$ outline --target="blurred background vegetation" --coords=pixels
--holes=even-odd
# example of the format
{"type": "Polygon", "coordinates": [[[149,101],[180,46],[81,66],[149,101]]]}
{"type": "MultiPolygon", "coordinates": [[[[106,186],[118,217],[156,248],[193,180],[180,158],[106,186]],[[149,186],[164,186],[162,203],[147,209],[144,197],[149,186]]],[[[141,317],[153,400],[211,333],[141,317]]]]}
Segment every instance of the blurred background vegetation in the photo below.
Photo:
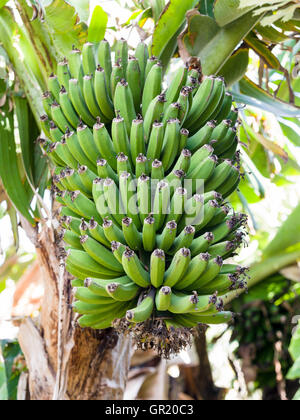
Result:
{"type": "Polygon", "coordinates": [[[300,399],[300,328],[296,328],[300,315],[300,120],[300,6],[298,1],[228,0],[170,0],[117,1],[61,0],[0,0],[0,339],[0,399],[16,399],[19,377],[26,368],[17,340],[18,324],[23,316],[37,316],[42,292],[39,269],[35,264],[35,248],[21,226],[29,222],[35,229],[51,219],[52,203],[47,187],[50,167],[35,140],[40,133],[41,95],[47,88],[47,77],[73,45],[80,47],[85,41],[97,42],[106,37],[113,45],[116,39],[125,37],[133,49],[141,39],[148,44],[152,54],[158,57],[164,65],[166,77],[170,77],[179,61],[195,56],[200,59],[204,75],[219,74],[225,78],[229,90],[233,93],[240,120],[241,162],[245,174],[239,191],[229,198],[237,210],[244,210],[249,216],[249,246],[245,246],[236,261],[250,266],[249,294],[229,297],[227,302],[238,315],[233,325],[210,328],[206,334],[208,354],[202,350],[206,343],[197,338],[191,350],[168,362],[161,361],[155,355],[135,353],[125,398],[208,399],[300,399]],[[199,382],[205,370],[206,384],[199,382]]]}

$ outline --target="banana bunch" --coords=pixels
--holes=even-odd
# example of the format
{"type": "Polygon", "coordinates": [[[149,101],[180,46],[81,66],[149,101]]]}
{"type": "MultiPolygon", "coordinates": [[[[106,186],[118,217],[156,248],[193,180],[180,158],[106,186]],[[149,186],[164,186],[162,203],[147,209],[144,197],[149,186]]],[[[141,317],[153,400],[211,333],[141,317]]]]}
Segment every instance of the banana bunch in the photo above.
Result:
{"type": "Polygon", "coordinates": [[[38,140],[54,165],[52,190],[61,206],[60,219],[68,252],[66,268],[76,278],[73,282],[75,300],[74,309],[79,315],[79,325],[101,330],[111,326],[114,320],[126,318],[128,329],[142,323],[159,320],[165,328],[192,328],[198,324],[217,324],[231,321],[232,314],[224,311],[221,297],[229,291],[245,287],[245,272],[241,267],[223,264],[226,259],[233,256],[244,241],[245,215],[234,213],[224,200],[239,186],[240,174],[236,123],[238,115],[232,104],[232,96],[226,92],[224,81],[221,77],[208,77],[201,83],[198,70],[183,66],[176,73],[167,89],[163,89],[163,67],[155,57],[149,57],[147,46],[142,42],[131,56],[126,41],[120,39],[113,54],[108,43],[104,40],[97,45],[89,43],[84,45],[82,51],[75,49],[57,67],[57,74],[49,76],[49,91],[43,95],[45,113],[40,120],[45,137],[38,140]]]}

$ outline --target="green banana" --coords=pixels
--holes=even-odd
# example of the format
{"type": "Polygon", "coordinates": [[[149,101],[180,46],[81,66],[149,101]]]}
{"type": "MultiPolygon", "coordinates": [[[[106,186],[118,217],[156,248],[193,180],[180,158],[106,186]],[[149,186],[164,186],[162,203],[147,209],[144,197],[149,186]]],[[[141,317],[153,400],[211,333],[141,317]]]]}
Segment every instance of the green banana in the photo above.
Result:
{"type": "Polygon", "coordinates": [[[154,307],[155,289],[151,289],[151,290],[141,303],[139,303],[137,307],[127,311],[126,315],[126,319],[130,322],[135,323],[140,323],[146,321],[151,315],[153,311],[154,307]]]}
{"type": "Polygon", "coordinates": [[[140,232],[138,230],[132,219],[128,217],[127,217],[122,220],[122,229],[124,236],[126,242],[130,248],[136,251],[137,250],[141,249],[142,245],[142,236],[140,232]]]}
{"type": "Polygon", "coordinates": [[[149,55],[147,45],[144,43],[142,42],[138,44],[135,51],[135,56],[138,61],[141,74],[141,86],[144,86],[145,80],[145,74],[147,62],[149,58],[149,55]]]}
{"type": "Polygon", "coordinates": [[[144,120],[144,125],[145,139],[146,143],[148,143],[152,127],[155,122],[160,122],[162,118],[164,108],[165,100],[165,94],[161,93],[152,100],[147,109],[144,120]]]}
{"type": "Polygon", "coordinates": [[[60,86],[62,86],[62,85],[66,87],[69,85],[69,81],[71,77],[68,66],[68,61],[65,57],[61,62],[58,63],[57,68],[57,78],[60,86]]]}
{"type": "Polygon", "coordinates": [[[113,145],[117,154],[122,153],[123,153],[127,156],[130,156],[130,146],[127,132],[126,123],[123,117],[122,117],[118,115],[113,121],[112,124],[112,130],[111,128],[112,134],[113,145]]]}
{"type": "Polygon", "coordinates": [[[148,108],[152,100],[156,97],[161,93],[162,83],[162,66],[159,62],[153,66],[146,78],[144,89],[142,97],[142,115],[145,117],[148,108]]]}
{"type": "Polygon", "coordinates": [[[165,274],[164,282],[164,286],[174,287],[181,280],[188,268],[188,266],[191,260],[191,254],[190,250],[186,248],[182,248],[174,256],[170,266],[165,274]]]}
{"type": "Polygon", "coordinates": [[[163,179],[165,175],[163,166],[162,162],[156,159],[152,162],[152,164],[151,177],[152,181],[157,180],[157,181],[161,181],[163,179]]]}
{"type": "Polygon", "coordinates": [[[78,271],[81,273],[80,276],[74,275],[79,278],[83,280],[88,277],[100,278],[104,278],[109,279],[115,278],[115,272],[112,271],[102,266],[96,262],[85,252],[77,250],[69,250],[69,254],[67,258],[66,263],[68,267],[68,271],[72,274],[72,271],[78,271]]]}
{"type": "Polygon", "coordinates": [[[145,155],[146,152],[144,136],[144,122],[142,118],[140,117],[141,118],[134,119],[132,122],[130,137],[130,142],[131,156],[133,164],[136,165],[136,160],[140,154],[145,155]]]}
{"type": "Polygon", "coordinates": [[[49,90],[57,102],[59,102],[60,82],[59,84],[58,77],[54,74],[53,73],[49,76],[48,81],[48,86],[49,90]]]}
{"type": "Polygon", "coordinates": [[[150,268],[150,275],[151,283],[155,288],[159,288],[163,283],[164,279],[166,263],[166,260],[164,251],[160,249],[156,249],[151,255],[150,268]]]}
{"type": "Polygon", "coordinates": [[[207,267],[210,258],[210,254],[206,253],[201,253],[197,255],[191,260],[191,261],[185,274],[181,280],[175,285],[176,290],[183,290],[189,288],[205,271],[207,267]]]}
{"type": "Polygon", "coordinates": [[[150,178],[146,175],[141,175],[138,180],[137,187],[137,203],[139,211],[139,215],[142,225],[144,224],[144,220],[148,217],[151,212],[151,183],[150,178]]]}
{"type": "Polygon", "coordinates": [[[148,161],[152,164],[153,161],[160,158],[164,140],[164,126],[163,124],[159,122],[155,122],[152,127],[152,129],[149,141],[147,152],[147,157],[148,161]]]}
{"type": "Polygon", "coordinates": [[[90,113],[83,97],[79,83],[77,79],[70,79],[69,84],[69,96],[75,110],[82,120],[83,122],[89,126],[94,126],[92,125],[96,122],[94,118],[90,113]]]}
{"type": "Polygon", "coordinates": [[[208,178],[206,178],[205,187],[205,191],[212,191],[212,190],[216,191],[218,187],[222,185],[222,184],[226,179],[230,173],[232,166],[232,162],[228,160],[226,160],[222,163],[214,170],[212,175],[208,178]]]}
{"type": "Polygon", "coordinates": [[[112,280],[93,278],[86,278],[84,281],[84,287],[89,289],[89,291],[98,296],[107,297],[111,297],[109,293],[106,288],[107,288],[107,286],[113,282],[119,284],[123,285],[127,285],[131,283],[131,280],[126,276],[122,276],[122,277],[111,279],[112,280]]]}
{"type": "Polygon", "coordinates": [[[126,73],[126,79],[129,85],[132,94],[135,110],[137,114],[141,111],[140,107],[142,92],[142,78],[141,71],[139,66],[139,62],[135,57],[131,56],[129,59],[127,68],[126,73]]]}
{"type": "Polygon", "coordinates": [[[182,293],[173,291],[171,297],[171,302],[169,307],[169,311],[172,313],[177,314],[182,314],[191,312],[196,310],[196,306],[199,302],[199,298],[196,292],[195,292],[191,295],[187,295],[182,293]]]}
{"type": "MultiPolygon", "coordinates": [[[[93,134],[95,145],[101,156],[101,158],[105,159],[110,166],[116,171],[117,167],[117,162],[115,158],[117,154],[114,147],[113,142],[104,124],[98,119],[96,123],[93,127],[93,134]]],[[[109,177],[114,178],[113,175],[109,177]]]]}
{"type": "Polygon", "coordinates": [[[173,103],[177,100],[180,94],[180,92],[184,86],[187,80],[188,72],[188,68],[185,66],[179,68],[173,77],[169,86],[166,93],[166,100],[165,109],[166,109],[173,103]]]}
{"type": "Polygon", "coordinates": [[[95,73],[94,82],[94,88],[95,96],[98,106],[101,110],[101,114],[108,120],[112,120],[115,116],[113,103],[110,97],[110,86],[109,79],[107,79],[104,68],[100,66],[98,66],[95,73]]]}
{"type": "Polygon", "coordinates": [[[88,109],[90,113],[95,119],[100,118],[102,122],[107,123],[111,121],[102,113],[102,112],[98,104],[95,93],[94,88],[94,80],[93,76],[88,74],[84,76],[83,81],[83,96],[88,109]]]}
{"type": "Polygon", "coordinates": [[[191,152],[195,152],[203,146],[208,144],[212,138],[212,134],[216,126],[214,122],[213,121],[209,121],[195,134],[191,137],[188,138],[186,146],[191,152]]]}
{"type": "Polygon", "coordinates": [[[120,275],[123,271],[122,265],[117,262],[110,251],[102,245],[92,238],[87,235],[80,237],[80,242],[82,246],[87,253],[91,257],[97,262],[103,266],[111,270],[111,271],[115,271],[120,275]]]}
{"type": "Polygon", "coordinates": [[[167,311],[169,308],[171,304],[171,298],[172,292],[171,288],[167,286],[164,286],[157,290],[155,300],[156,307],[158,311],[167,311]]]}
{"type": "Polygon", "coordinates": [[[69,98],[67,91],[64,86],[62,86],[59,93],[59,102],[61,106],[61,108],[66,118],[73,128],[75,128],[79,125],[80,121],[80,119],[73,106],[69,98]]]}
{"type": "Polygon", "coordinates": [[[171,248],[176,238],[177,228],[177,224],[175,221],[171,221],[167,223],[166,224],[162,234],[157,236],[157,243],[158,247],[166,252],[171,248]]]}
{"type": "Polygon", "coordinates": [[[127,247],[119,242],[115,241],[112,241],[111,244],[111,248],[114,256],[117,260],[118,261],[122,264],[122,257],[124,252],[126,251],[127,247]]]}
{"type": "Polygon", "coordinates": [[[139,179],[141,176],[149,174],[148,173],[148,161],[147,157],[140,153],[136,159],[136,169],[135,173],[136,179],[139,179]]]}
{"type": "Polygon", "coordinates": [[[202,287],[204,287],[217,277],[220,273],[223,264],[223,260],[221,257],[217,257],[216,259],[210,260],[204,273],[190,286],[189,286],[188,290],[201,290],[202,287]]]}
{"type": "Polygon", "coordinates": [[[180,129],[179,120],[174,119],[168,121],[166,127],[162,150],[161,159],[164,168],[166,172],[170,169],[174,162],[178,153],[179,147],[180,133],[180,129]]]}
{"type": "Polygon", "coordinates": [[[148,272],[144,269],[139,259],[135,253],[131,250],[128,249],[123,253],[122,260],[123,267],[128,277],[139,286],[145,288],[149,287],[150,283],[150,276],[148,272]]]}
{"type": "Polygon", "coordinates": [[[155,220],[152,216],[148,216],[144,221],[142,236],[142,241],[143,247],[147,252],[151,252],[154,250],[156,243],[156,237],[155,220]]]}
{"type": "Polygon", "coordinates": [[[174,255],[179,249],[184,248],[189,248],[193,242],[196,231],[195,227],[188,225],[190,226],[186,226],[180,234],[175,240],[169,251],[168,249],[168,254],[174,255]]]}
{"type": "Polygon", "coordinates": [[[198,254],[207,252],[207,251],[214,240],[214,235],[210,232],[208,232],[203,235],[196,238],[193,242],[190,248],[192,255],[193,256],[198,255],[198,254]]]}
{"type": "Polygon", "coordinates": [[[110,246],[110,241],[108,241],[104,233],[103,227],[101,226],[92,218],[89,223],[88,232],[90,236],[98,242],[107,247],[108,249],[110,246]]]}
{"type": "MultiPolygon", "coordinates": [[[[99,44],[97,52],[97,64],[103,68],[104,70],[105,79],[107,91],[110,95],[111,89],[110,84],[110,80],[112,72],[112,71],[111,49],[109,44],[110,43],[105,40],[101,40],[99,44]]],[[[96,77],[97,72],[96,70],[95,79],[96,77]]],[[[100,109],[101,107],[99,103],[100,109]]]]}
{"type": "Polygon", "coordinates": [[[124,78],[117,84],[114,99],[114,105],[116,114],[124,118],[128,137],[130,134],[132,122],[136,117],[136,114],[133,96],[130,88],[128,84],[124,78]]]}
{"type": "Polygon", "coordinates": [[[134,299],[137,295],[140,289],[136,284],[132,282],[125,285],[115,282],[113,282],[106,286],[106,289],[109,295],[115,300],[123,302],[130,301],[134,299]]]}
{"type": "Polygon", "coordinates": [[[94,48],[94,44],[90,42],[88,42],[83,45],[82,52],[82,63],[83,71],[85,75],[94,74],[95,72],[96,66],[95,53],[94,48]]]}
{"type": "Polygon", "coordinates": [[[117,41],[116,45],[115,54],[115,61],[121,63],[123,70],[123,76],[124,78],[126,74],[126,70],[128,63],[128,45],[125,39],[121,38],[121,39],[117,41]]]}

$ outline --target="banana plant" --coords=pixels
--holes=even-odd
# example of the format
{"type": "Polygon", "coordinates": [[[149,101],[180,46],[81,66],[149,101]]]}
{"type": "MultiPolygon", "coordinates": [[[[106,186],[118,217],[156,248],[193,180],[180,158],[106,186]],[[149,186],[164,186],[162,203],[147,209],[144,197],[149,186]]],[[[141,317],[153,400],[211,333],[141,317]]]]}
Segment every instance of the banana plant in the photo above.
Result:
{"type": "MultiPolygon", "coordinates": [[[[294,362],[294,364],[289,371],[287,375],[287,379],[294,380],[296,380],[300,378],[300,328],[298,324],[298,328],[295,328],[294,332],[289,349],[289,350],[294,362]]],[[[294,395],[294,400],[300,400],[300,390],[294,395]]]]}

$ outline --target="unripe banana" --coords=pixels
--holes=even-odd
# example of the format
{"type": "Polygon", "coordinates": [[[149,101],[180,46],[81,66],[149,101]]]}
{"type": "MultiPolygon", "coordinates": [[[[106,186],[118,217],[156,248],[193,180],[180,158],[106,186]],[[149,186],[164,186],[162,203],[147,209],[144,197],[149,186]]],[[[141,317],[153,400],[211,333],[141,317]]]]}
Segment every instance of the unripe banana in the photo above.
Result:
{"type": "Polygon", "coordinates": [[[146,174],[147,175],[149,171],[148,170],[149,164],[148,166],[148,161],[147,157],[140,153],[136,159],[136,171],[135,173],[136,179],[139,179],[141,176],[146,174]]]}
{"type": "Polygon", "coordinates": [[[164,251],[160,249],[156,249],[151,255],[150,268],[150,272],[151,284],[156,288],[158,288],[163,284],[165,272],[166,260],[164,251]]]}
{"type": "Polygon", "coordinates": [[[144,43],[142,42],[137,45],[135,52],[135,56],[138,61],[140,70],[141,72],[141,85],[144,86],[145,80],[145,74],[147,62],[149,58],[149,55],[147,45],[144,43]]]}
{"type": "Polygon", "coordinates": [[[69,64],[69,70],[72,78],[78,79],[78,80],[82,79],[84,75],[82,65],[81,56],[81,52],[78,48],[73,47],[71,52],[70,53],[68,58],[69,64]]]}
{"type": "Polygon", "coordinates": [[[101,226],[92,218],[90,221],[88,231],[90,236],[94,239],[108,248],[110,248],[110,241],[108,241],[104,233],[103,227],[101,226]]]}
{"type": "Polygon", "coordinates": [[[181,280],[175,286],[177,290],[182,290],[187,289],[204,273],[207,268],[208,263],[210,258],[210,254],[206,253],[200,253],[192,259],[185,274],[181,280]]]}
{"type": "Polygon", "coordinates": [[[201,290],[201,288],[207,285],[219,275],[223,264],[223,260],[221,257],[217,257],[216,259],[210,260],[205,271],[192,285],[187,288],[187,290],[201,290]]]}
{"type": "Polygon", "coordinates": [[[219,205],[217,201],[213,200],[204,205],[203,214],[203,219],[199,222],[201,223],[196,224],[196,231],[199,232],[206,228],[206,227],[213,219],[216,214],[217,210],[219,209],[219,205]]]}
{"type": "Polygon", "coordinates": [[[128,156],[127,157],[124,153],[120,153],[117,157],[117,172],[119,177],[124,172],[129,173],[133,172],[131,170],[131,167],[128,156]]]}
{"type": "Polygon", "coordinates": [[[136,160],[140,154],[146,155],[145,154],[146,152],[144,134],[144,123],[142,118],[138,118],[132,121],[132,123],[130,137],[130,144],[132,161],[134,165],[136,164],[136,160]]]}
{"type": "Polygon", "coordinates": [[[171,221],[166,224],[162,234],[157,236],[157,243],[158,247],[166,252],[171,248],[175,240],[177,231],[177,224],[175,221],[171,221]]]}
{"type": "Polygon", "coordinates": [[[53,102],[53,98],[51,92],[47,91],[43,93],[42,97],[42,101],[44,109],[47,115],[50,119],[52,118],[51,107],[51,106],[53,102]]]}
{"type": "Polygon", "coordinates": [[[68,87],[70,78],[71,78],[70,71],[69,73],[68,61],[65,57],[61,62],[58,63],[57,68],[57,78],[60,86],[63,86],[68,87]]]}
{"type": "Polygon", "coordinates": [[[165,98],[165,94],[163,93],[154,98],[149,105],[145,115],[144,123],[145,139],[146,143],[148,143],[152,127],[155,122],[160,122],[162,118],[164,108],[165,98]]]}
{"type": "Polygon", "coordinates": [[[142,78],[141,71],[140,69],[138,60],[134,57],[129,57],[128,66],[127,65],[126,75],[126,79],[129,85],[132,94],[135,110],[137,114],[138,113],[142,110],[140,109],[141,105],[142,87],[143,87],[142,82],[142,78]]]}
{"type": "Polygon", "coordinates": [[[82,52],[82,64],[83,70],[85,75],[93,74],[95,73],[96,65],[94,48],[94,44],[89,42],[88,42],[83,45],[82,52]]]}
{"type": "Polygon", "coordinates": [[[165,172],[164,174],[164,169],[161,161],[160,161],[156,159],[152,162],[152,166],[151,177],[152,181],[156,181],[154,180],[160,181],[164,178],[165,172]]]}
{"type": "Polygon", "coordinates": [[[128,156],[130,156],[130,148],[129,141],[127,133],[126,123],[124,119],[120,116],[118,116],[113,120],[112,125],[112,135],[113,145],[116,152],[117,153],[123,153],[128,156]]]}
{"type": "Polygon", "coordinates": [[[52,73],[49,77],[48,80],[48,86],[49,90],[57,102],[59,102],[59,96],[60,88],[60,84],[56,75],[52,73]]]}
{"type": "Polygon", "coordinates": [[[66,230],[63,237],[65,243],[69,245],[73,248],[79,250],[83,250],[82,245],[81,245],[79,236],[70,231],[66,230]]]}
{"type": "Polygon", "coordinates": [[[184,211],[186,200],[187,202],[188,191],[185,189],[180,187],[176,189],[171,201],[170,206],[170,210],[166,218],[165,223],[167,223],[173,220],[177,223],[179,222],[179,221],[182,217],[184,211]]]}
{"type": "Polygon", "coordinates": [[[198,255],[198,254],[207,252],[207,251],[214,240],[214,235],[210,232],[209,232],[195,239],[194,240],[190,248],[191,250],[192,256],[198,255]]]}
{"type": "Polygon", "coordinates": [[[59,101],[62,110],[69,123],[71,124],[73,128],[77,128],[80,122],[80,119],[75,110],[69,98],[67,91],[63,85],[59,93],[59,101]]]}
{"type": "Polygon", "coordinates": [[[111,252],[106,248],[95,240],[87,235],[80,237],[80,242],[85,251],[97,262],[105,267],[106,267],[112,271],[116,271],[118,274],[122,274],[123,270],[122,265],[117,263],[111,252]]]}
{"type": "Polygon", "coordinates": [[[151,252],[154,250],[156,243],[156,237],[155,220],[152,216],[148,216],[144,221],[142,236],[143,247],[147,252],[151,252]]]}
{"type": "Polygon", "coordinates": [[[145,83],[142,99],[142,113],[145,118],[146,114],[146,113],[149,106],[152,100],[160,94],[162,89],[162,66],[159,62],[152,67],[152,68],[147,76],[145,83]]]}
{"type": "Polygon", "coordinates": [[[154,160],[155,160],[160,158],[164,140],[164,126],[163,124],[159,122],[155,122],[152,127],[151,135],[149,141],[147,152],[147,158],[151,165],[154,160]]]}
{"type": "Polygon", "coordinates": [[[117,41],[116,45],[115,54],[115,61],[120,63],[122,65],[123,71],[123,77],[125,77],[128,63],[128,45],[125,39],[121,38],[121,39],[117,41]]]}
{"type": "Polygon", "coordinates": [[[102,266],[96,262],[85,252],[77,250],[70,250],[66,262],[68,271],[72,274],[75,272],[75,276],[83,280],[88,277],[108,279],[116,278],[115,272],[112,271],[102,266]],[[78,271],[80,274],[79,276],[77,275],[78,271]]]}
{"type": "Polygon", "coordinates": [[[94,118],[90,113],[88,109],[84,99],[77,79],[70,79],[69,84],[69,96],[75,110],[85,124],[92,127],[95,122],[94,118]]]}
{"type": "MultiPolygon", "coordinates": [[[[103,68],[104,70],[106,86],[108,92],[110,95],[111,90],[110,83],[110,79],[112,72],[111,50],[109,43],[105,40],[102,40],[99,45],[98,47],[97,56],[97,64],[103,68]]],[[[96,79],[96,75],[95,73],[95,77],[96,79]]]]}
{"type": "Polygon", "coordinates": [[[199,302],[199,298],[196,292],[195,292],[191,295],[186,295],[182,293],[173,291],[171,297],[171,303],[169,307],[169,311],[172,313],[177,314],[182,314],[190,312],[195,311],[196,307],[196,306],[199,302]]]}
{"type": "Polygon", "coordinates": [[[137,205],[136,194],[136,180],[128,172],[124,172],[120,175],[119,182],[119,188],[121,196],[122,201],[122,205],[125,212],[133,221],[137,229],[141,231],[142,225],[139,217],[139,213],[137,205]]]}
{"type": "MultiPolygon", "coordinates": [[[[98,106],[101,110],[101,114],[108,120],[112,120],[115,116],[113,104],[110,98],[110,83],[108,83],[110,79],[106,78],[104,67],[98,66],[95,73],[94,82],[94,88],[95,96],[98,106]]],[[[96,115],[100,117],[100,114],[96,115]]]]}
{"type": "Polygon", "coordinates": [[[185,274],[188,268],[189,264],[191,260],[191,254],[190,250],[186,248],[182,248],[176,253],[168,270],[166,271],[164,281],[164,286],[176,287],[176,285],[182,278],[185,274]]]}
{"type": "Polygon", "coordinates": [[[179,249],[184,248],[189,248],[191,245],[193,241],[196,231],[196,230],[193,226],[189,225],[190,226],[186,226],[179,236],[176,238],[171,248],[168,252],[168,254],[174,255],[179,249]]]}
{"type": "Polygon", "coordinates": [[[220,124],[222,120],[230,119],[229,114],[230,116],[233,99],[233,98],[231,94],[232,93],[226,92],[222,107],[221,108],[219,112],[215,118],[217,124],[220,124]]]}
{"type": "Polygon", "coordinates": [[[179,147],[180,134],[180,130],[179,119],[168,120],[167,124],[163,143],[163,147],[161,156],[161,160],[163,164],[165,171],[167,171],[171,168],[178,153],[179,147]]]}
{"type": "Polygon", "coordinates": [[[209,143],[212,138],[212,134],[216,126],[214,121],[209,121],[195,134],[187,140],[187,148],[192,151],[190,152],[195,152],[199,149],[205,145],[209,143]]]}
{"type": "Polygon", "coordinates": [[[71,126],[65,117],[62,110],[60,105],[56,102],[53,102],[51,106],[51,111],[52,119],[55,123],[60,129],[63,133],[68,129],[71,129],[71,126]]]}
{"type": "Polygon", "coordinates": [[[108,293],[114,300],[121,301],[125,302],[133,300],[137,295],[140,289],[136,284],[132,282],[125,285],[115,282],[113,282],[106,286],[106,289],[108,293]]]}
{"type": "Polygon", "coordinates": [[[167,286],[164,286],[157,290],[156,295],[155,301],[156,307],[158,311],[167,311],[169,308],[171,304],[171,298],[172,292],[171,288],[167,286]]]}
{"type": "Polygon", "coordinates": [[[189,135],[189,131],[187,129],[183,128],[180,130],[179,147],[178,153],[180,153],[183,149],[188,148],[187,145],[189,135]]]}
{"type": "Polygon", "coordinates": [[[133,251],[128,249],[123,253],[122,260],[123,267],[126,273],[131,279],[134,282],[139,286],[145,288],[149,287],[150,283],[150,276],[148,272],[144,269],[137,255],[133,251]]]}
{"type": "Polygon", "coordinates": [[[136,113],[135,109],[133,96],[129,85],[125,79],[122,79],[117,85],[116,87],[114,99],[115,112],[119,115],[124,119],[126,125],[127,135],[129,136],[130,134],[132,122],[136,117],[136,113]]]}
{"type": "Polygon", "coordinates": [[[226,160],[222,163],[214,170],[212,175],[207,178],[206,177],[205,187],[205,191],[209,191],[213,190],[216,191],[218,187],[222,185],[222,184],[227,178],[230,173],[232,166],[232,162],[228,160],[226,160]]]}
{"type": "Polygon", "coordinates": [[[122,257],[124,252],[126,251],[127,247],[119,242],[115,241],[112,241],[111,244],[111,248],[114,256],[117,260],[118,261],[122,264],[122,257]]]}
{"type": "Polygon", "coordinates": [[[142,225],[144,224],[144,221],[148,216],[151,212],[151,182],[150,178],[146,175],[141,175],[138,180],[137,187],[137,202],[139,211],[139,215],[142,225]]]}
{"type": "Polygon", "coordinates": [[[187,175],[190,167],[192,154],[191,153],[188,149],[184,149],[182,150],[177,162],[174,167],[174,169],[173,171],[179,170],[184,171],[187,175]]]}
{"type": "MultiPolygon", "coordinates": [[[[152,56],[147,59],[145,71],[145,82],[150,72],[154,66],[155,65],[158,63],[158,58],[154,56],[152,56]]],[[[144,81],[144,85],[145,87],[145,83],[144,81]]]]}
{"type": "Polygon", "coordinates": [[[180,94],[181,90],[185,84],[187,80],[188,73],[188,69],[185,65],[184,67],[179,68],[176,73],[173,77],[169,87],[166,94],[166,109],[173,103],[177,100],[180,94]]]}
{"type": "Polygon", "coordinates": [[[170,120],[177,119],[179,119],[178,120],[180,124],[179,114],[180,108],[181,110],[181,106],[179,103],[175,102],[176,103],[172,103],[166,110],[164,114],[163,121],[164,125],[170,120]]]}
{"type": "Polygon", "coordinates": [[[155,289],[152,289],[142,302],[135,308],[132,309],[126,312],[126,319],[130,322],[136,323],[140,323],[145,321],[150,318],[154,308],[155,289]]]}
{"type": "Polygon", "coordinates": [[[100,117],[103,122],[107,123],[110,121],[104,115],[101,111],[96,99],[94,88],[94,81],[93,76],[88,74],[84,76],[83,81],[83,93],[84,99],[88,109],[93,117],[95,118],[100,117]]]}
{"type": "Polygon", "coordinates": [[[110,219],[106,218],[103,222],[103,226],[102,224],[103,229],[106,239],[110,242],[115,242],[113,241],[124,243],[126,243],[124,235],[121,229],[110,219]]]}
{"type": "Polygon", "coordinates": [[[112,69],[110,82],[111,90],[111,97],[114,98],[117,85],[124,77],[124,74],[122,65],[118,62],[116,63],[115,63],[112,69]]]}
{"type": "Polygon", "coordinates": [[[137,250],[141,249],[142,245],[142,236],[140,232],[137,229],[136,225],[134,224],[132,219],[128,217],[127,217],[122,220],[122,228],[126,243],[127,243],[130,248],[136,251],[137,250]]]}

